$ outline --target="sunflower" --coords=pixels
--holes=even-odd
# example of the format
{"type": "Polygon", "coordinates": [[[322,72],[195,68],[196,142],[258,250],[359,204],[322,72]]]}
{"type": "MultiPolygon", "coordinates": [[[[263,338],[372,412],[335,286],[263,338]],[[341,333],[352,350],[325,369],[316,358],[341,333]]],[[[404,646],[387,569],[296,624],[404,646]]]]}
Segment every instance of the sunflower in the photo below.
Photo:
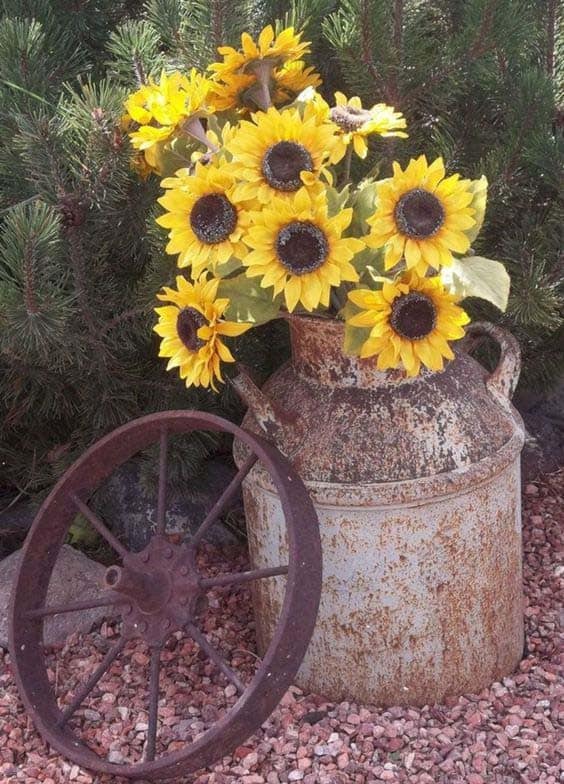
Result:
{"type": "Polygon", "coordinates": [[[237,132],[227,145],[227,151],[232,157],[235,174],[241,181],[235,192],[242,198],[255,199],[266,205],[274,196],[290,197],[304,185],[316,191],[320,189],[319,176],[324,170],[335,144],[335,138],[330,126],[317,123],[315,118],[302,119],[298,110],[294,108],[280,111],[272,107],[267,112],[255,113],[252,121],[242,121],[237,132]]]}
{"type": "Polygon", "coordinates": [[[251,226],[244,240],[252,250],[243,260],[248,277],[262,277],[260,284],[262,288],[273,287],[273,297],[283,292],[288,311],[292,312],[300,302],[308,312],[320,306],[328,307],[331,287],[340,285],[342,281],[358,281],[358,274],[350,262],[354,255],[364,248],[364,242],[356,238],[341,236],[352,220],[352,209],[345,209],[329,218],[325,194],[314,196],[303,187],[289,199],[273,198],[269,205],[250,215],[251,226]]]}
{"type": "Polygon", "coordinates": [[[174,177],[164,179],[161,184],[169,191],[157,201],[168,211],[157,219],[158,224],[169,230],[169,242],[165,250],[171,255],[178,254],[178,266],[182,268],[190,266],[192,279],[198,279],[204,269],[215,270],[233,257],[241,259],[247,250],[241,239],[248,224],[246,204],[235,195],[236,183],[231,166],[219,160],[207,165],[197,162],[193,174],[188,170],[179,170],[174,177]]]}
{"type": "Polygon", "coordinates": [[[292,99],[309,87],[315,88],[321,85],[321,78],[314,68],[301,61],[292,61],[274,72],[273,76],[275,84],[280,93],[288,95],[287,100],[292,99]]]}
{"type": "Polygon", "coordinates": [[[370,335],[361,348],[360,356],[364,358],[377,356],[377,369],[385,370],[403,365],[408,376],[416,376],[423,365],[434,371],[441,371],[444,365],[443,358],[453,359],[454,355],[448,342],[463,337],[465,324],[469,323],[469,318],[465,311],[456,304],[456,297],[447,292],[439,277],[420,277],[414,272],[407,272],[395,282],[385,282],[379,291],[358,289],[348,293],[349,299],[362,311],[347,319],[347,323],[354,327],[371,328],[370,335]]]}
{"type": "Polygon", "coordinates": [[[193,69],[188,77],[178,72],[167,75],[164,71],[158,84],[150,82],[128,98],[125,105],[129,117],[139,125],[138,129],[129,133],[134,149],[146,150],[159,142],[169,139],[178,129],[180,125],[185,126],[191,121],[210,114],[211,81],[193,69]]]}
{"type": "Polygon", "coordinates": [[[415,160],[411,159],[404,172],[394,161],[392,178],[383,181],[377,185],[377,210],[367,221],[371,228],[371,233],[367,238],[367,244],[374,248],[385,247],[385,269],[393,268],[404,256],[407,267],[423,276],[429,267],[436,269],[452,264],[453,252],[464,254],[470,246],[470,240],[465,231],[476,225],[475,211],[471,204],[473,200],[472,181],[460,179],[460,174],[455,174],[445,179],[445,170],[442,158],[438,158],[429,165],[424,155],[415,160]]]}
{"type": "Polygon", "coordinates": [[[349,145],[352,144],[355,152],[362,159],[366,158],[368,147],[366,137],[372,134],[376,134],[385,137],[394,136],[404,138],[408,137],[405,132],[406,122],[401,113],[396,112],[394,108],[385,104],[376,104],[369,109],[363,108],[360,98],[356,96],[348,99],[341,92],[335,93],[336,106],[325,110],[322,103],[318,101],[317,112],[327,112],[328,118],[339,128],[337,135],[339,142],[333,163],[339,161],[344,155],[349,145]]]}
{"type": "Polygon", "coordinates": [[[253,325],[227,321],[222,318],[230,299],[216,299],[219,279],[205,280],[205,276],[190,284],[184,277],[178,276],[176,280],[177,289],[164,288],[164,292],[157,297],[172,304],[154,309],[160,318],[154,330],[162,339],[158,356],[170,358],[166,370],[178,367],[181,379],[185,380],[186,386],[211,386],[216,392],[215,380],[222,382],[221,362],[234,362],[233,356],[221,338],[239,336],[253,325]]]}
{"type": "Polygon", "coordinates": [[[248,33],[243,33],[241,37],[241,49],[237,50],[228,46],[218,47],[218,53],[223,56],[223,61],[212,64],[209,69],[220,78],[253,70],[253,66],[262,61],[267,61],[274,67],[279,67],[286,63],[300,60],[303,55],[311,50],[309,42],[300,42],[302,33],[295,33],[294,28],[290,27],[285,29],[275,36],[273,27],[269,25],[262,30],[256,44],[248,33]]]}
{"type": "MultiPolygon", "coordinates": [[[[239,110],[243,112],[255,111],[264,107],[262,99],[262,87],[257,75],[253,73],[235,73],[226,75],[221,82],[214,83],[213,90],[213,102],[217,111],[239,110]]],[[[279,69],[273,69],[270,75],[268,88],[270,99],[275,106],[281,106],[291,101],[303,90],[309,86],[316,87],[321,83],[321,79],[312,67],[306,67],[304,63],[299,61],[290,63],[279,69]]]]}

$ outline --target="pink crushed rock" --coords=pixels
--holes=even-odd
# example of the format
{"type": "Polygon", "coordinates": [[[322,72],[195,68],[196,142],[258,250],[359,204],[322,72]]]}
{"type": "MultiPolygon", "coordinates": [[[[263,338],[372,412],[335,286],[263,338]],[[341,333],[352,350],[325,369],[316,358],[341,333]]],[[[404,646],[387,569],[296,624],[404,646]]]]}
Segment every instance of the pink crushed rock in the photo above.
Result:
{"type": "MultiPolygon", "coordinates": [[[[212,769],[181,779],[184,784],[279,784],[286,781],[307,784],[372,784],[378,782],[416,782],[420,784],[555,784],[564,781],[564,695],[562,641],[564,566],[557,560],[563,550],[564,514],[564,475],[564,470],[524,488],[524,570],[526,601],[526,655],[515,673],[480,693],[449,699],[444,704],[417,708],[393,707],[386,709],[345,702],[334,704],[292,686],[263,728],[212,769]]],[[[147,727],[147,651],[141,643],[130,644],[80,710],[72,726],[97,750],[113,761],[139,760],[147,727]]],[[[198,651],[197,644],[176,634],[167,642],[161,679],[160,740],[171,752],[206,730],[235,703],[234,689],[198,651]]],[[[0,784],[16,782],[52,784],[126,784],[126,780],[91,773],[61,758],[43,743],[24,712],[14,684],[8,653],[0,650],[0,784]]],[[[247,682],[255,671],[254,628],[248,587],[242,587],[237,593],[224,589],[211,593],[204,629],[209,638],[247,682]]],[[[100,659],[119,631],[109,621],[89,635],[73,635],[62,650],[49,652],[50,673],[66,703],[71,692],[100,659]]],[[[244,553],[229,553],[229,560],[210,548],[203,553],[203,566],[210,573],[244,568],[244,553]]]]}

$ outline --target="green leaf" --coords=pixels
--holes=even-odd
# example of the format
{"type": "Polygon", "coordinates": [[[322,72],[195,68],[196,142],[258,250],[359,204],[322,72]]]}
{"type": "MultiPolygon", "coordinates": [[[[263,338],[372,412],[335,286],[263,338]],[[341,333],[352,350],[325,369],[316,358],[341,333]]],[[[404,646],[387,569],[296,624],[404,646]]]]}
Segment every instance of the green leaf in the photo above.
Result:
{"type": "Polygon", "coordinates": [[[350,192],[350,185],[348,185],[339,193],[336,188],[331,187],[327,187],[326,191],[328,206],[328,210],[329,216],[333,216],[339,213],[345,206],[349,198],[350,192]]]}
{"type": "Polygon", "coordinates": [[[191,153],[202,146],[197,147],[188,137],[184,136],[175,138],[171,141],[167,140],[162,142],[156,142],[154,154],[157,167],[160,173],[158,176],[164,178],[174,176],[179,169],[188,168],[191,164],[191,153]]]}
{"type": "Polygon", "coordinates": [[[470,205],[475,211],[474,216],[477,222],[472,228],[464,232],[473,243],[480,231],[484,221],[487,199],[488,180],[483,174],[478,180],[471,181],[471,190],[473,193],[473,200],[470,205]]]}
{"type": "Polygon", "coordinates": [[[371,179],[361,182],[353,197],[353,219],[351,225],[351,231],[354,236],[363,236],[369,232],[369,227],[366,221],[375,211],[376,189],[377,182],[371,179]]]}
{"type": "Polygon", "coordinates": [[[362,346],[370,336],[371,329],[368,327],[356,327],[349,324],[346,320],[362,311],[349,300],[339,314],[345,321],[345,329],[343,350],[346,355],[353,356],[359,356],[362,346]]]}
{"type": "Polygon", "coordinates": [[[268,289],[261,288],[257,281],[249,278],[244,273],[235,277],[222,280],[218,288],[218,296],[230,298],[230,303],[225,312],[225,317],[229,320],[259,324],[265,323],[278,317],[281,305],[281,295],[273,299],[272,294],[272,286],[268,289]]]}
{"type": "Polygon", "coordinates": [[[371,287],[370,281],[375,280],[384,275],[384,254],[383,249],[374,249],[366,247],[355,255],[351,262],[361,277],[367,279],[367,285],[371,287]]]}
{"type": "Polygon", "coordinates": [[[242,264],[241,260],[233,256],[230,259],[222,264],[216,266],[214,270],[215,277],[225,278],[235,271],[241,268],[242,264]]]}
{"type": "Polygon", "coordinates": [[[441,276],[444,283],[454,294],[462,299],[469,297],[477,297],[485,300],[493,304],[504,313],[507,307],[510,285],[510,278],[504,266],[501,262],[478,256],[455,259],[451,266],[442,269],[441,276]]]}

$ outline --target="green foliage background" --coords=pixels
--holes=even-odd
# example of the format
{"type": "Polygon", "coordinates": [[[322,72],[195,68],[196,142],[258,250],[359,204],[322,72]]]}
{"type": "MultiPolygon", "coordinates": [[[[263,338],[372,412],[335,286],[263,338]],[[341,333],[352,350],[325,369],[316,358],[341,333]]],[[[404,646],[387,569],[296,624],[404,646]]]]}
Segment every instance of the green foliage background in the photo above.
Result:
{"type": "MultiPolygon", "coordinates": [[[[206,67],[221,43],[237,44],[242,29],[256,34],[267,22],[304,27],[315,48],[312,60],[321,70],[326,98],[338,88],[370,104],[384,100],[403,112],[408,120],[410,139],[386,141],[380,175],[387,176],[394,157],[403,163],[413,154],[444,155],[449,168],[473,177],[485,172],[491,184],[486,223],[474,249],[477,254],[505,261],[513,280],[511,302],[506,316],[472,303],[474,313],[503,323],[519,337],[526,357],[522,388],[553,384],[564,372],[564,295],[562,253],[562,120],[561,41],[556,0],[297,0],[293,3],[264,0],[153,0],[143,3],[109,0],[1,0],[0,17],[0,485],[31,494],[43,490],[91,442],[114,427],[143,413],[170,408],[202,408],[239,416],[238,405],[228,388],[219,398],[206,391],[186,390],[173,374],[166,375],[152,332],[154,293],[174,276],[174,260],[164,256],[164,235],[154,224],[159,183],[154,177],[143,183],[130,168],[130,148],[118,126],[124,98],[142,78],[168,68],[206,67]]],[[[274,323],[248,335],[239,352],[265,376],[288,351],[284,327],[274,323]]],[[[212,440],[194,439],[185,448],[185,465],[196,465],[219,445],[212,440]]],[[[374,149],[365,167],[378,161],[374,149]]]]}

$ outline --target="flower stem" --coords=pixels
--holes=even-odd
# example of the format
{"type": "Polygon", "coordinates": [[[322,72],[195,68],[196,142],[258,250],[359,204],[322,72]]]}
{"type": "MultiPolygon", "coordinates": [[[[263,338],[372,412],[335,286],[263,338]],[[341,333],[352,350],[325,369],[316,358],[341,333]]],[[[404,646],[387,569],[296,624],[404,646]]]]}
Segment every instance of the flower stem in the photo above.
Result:
{"type": "Polygon", "coordinates": [[[342,179],[341,186],[344,187],[351,182],[351,170],[352,156],[353,150],[352,139],[347,148],[344,163],[343,177],[342,179]]]}

